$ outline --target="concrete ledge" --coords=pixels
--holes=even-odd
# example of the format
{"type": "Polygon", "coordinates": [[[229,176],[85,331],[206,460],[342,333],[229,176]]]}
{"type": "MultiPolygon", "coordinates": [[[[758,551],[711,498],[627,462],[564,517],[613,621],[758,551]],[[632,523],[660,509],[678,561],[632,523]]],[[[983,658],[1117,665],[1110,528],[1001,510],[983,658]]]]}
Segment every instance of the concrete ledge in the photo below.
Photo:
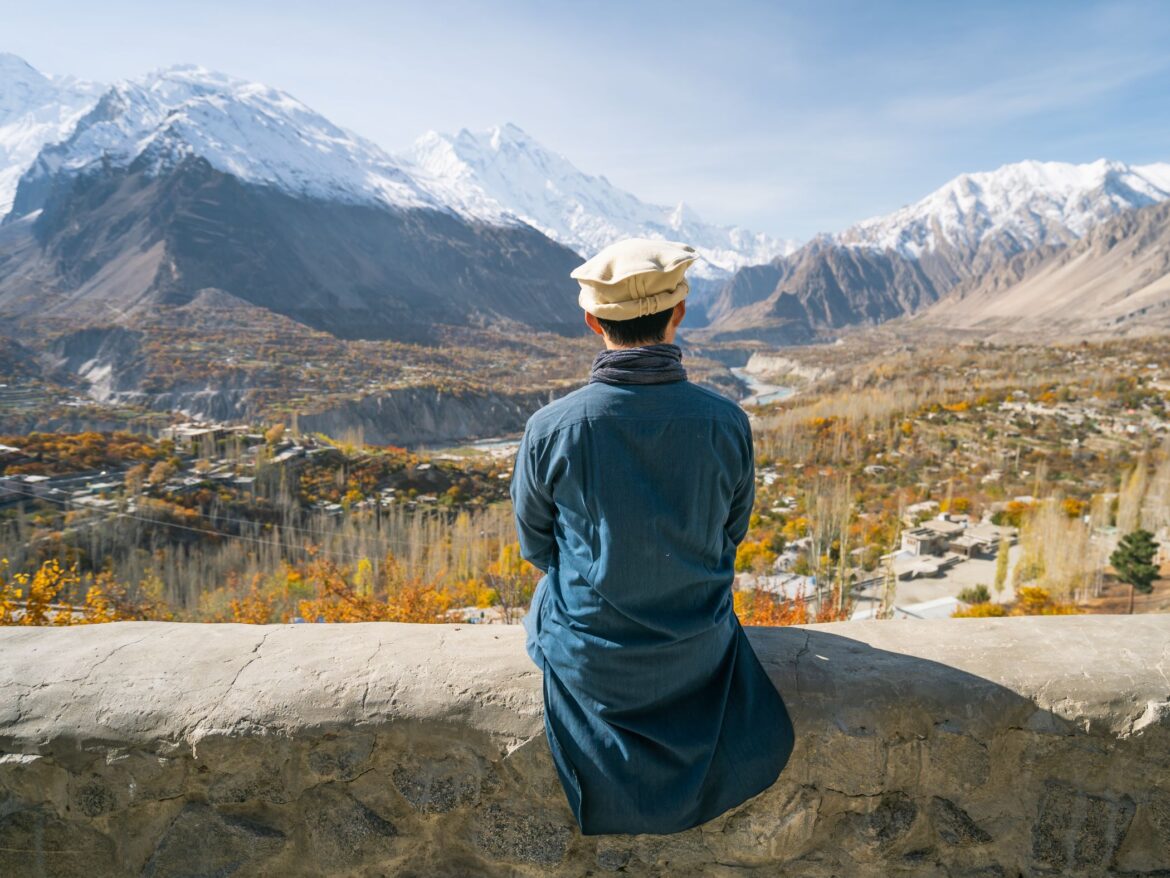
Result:
{"type": "Polygon", "coordinates": [[[580,837],[566,806],[543,737],[539,672],[527,661],[519,627],[374,624],[257,626],[124,623],[70,628],[0,629],[0,876],[585,875],[589,874],[688,875],[1152,875],[1170,869],[1170,616],[868,622],[750,631],[752,642],[792,712],[798,743],[791,763],[771,790],[705,826],[673,836],[580,837]]]}

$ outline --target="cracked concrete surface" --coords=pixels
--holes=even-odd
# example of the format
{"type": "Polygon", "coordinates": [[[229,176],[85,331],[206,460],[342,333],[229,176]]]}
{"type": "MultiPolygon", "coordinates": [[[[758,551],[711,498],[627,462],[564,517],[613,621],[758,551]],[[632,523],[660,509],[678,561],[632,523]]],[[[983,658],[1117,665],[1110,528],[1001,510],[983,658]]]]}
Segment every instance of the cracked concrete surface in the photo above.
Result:
{"type": "Polygon", "coordinates": [[[520,627],[373,624],[256,626],[125,623],[67,628],[0,629],[0,875],[486,876],[621,874],[646,875],[1154,875],[1170,866],[1170,616],[865,622],[748,631],[753,645],[792,712],[798,747],[776,785],[705,826],[672,836],[581,837],[567,809],[543,737],[540,675],[526,659],[520,627]]]}

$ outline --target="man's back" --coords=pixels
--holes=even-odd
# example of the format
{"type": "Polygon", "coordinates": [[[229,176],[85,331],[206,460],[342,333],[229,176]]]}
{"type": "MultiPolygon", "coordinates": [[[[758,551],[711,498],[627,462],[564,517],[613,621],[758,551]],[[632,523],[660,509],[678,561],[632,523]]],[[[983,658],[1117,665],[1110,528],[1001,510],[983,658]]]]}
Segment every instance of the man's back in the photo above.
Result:
{"type": "Polygon", "coordinates": [[[784,706],[749,647],[733,611],[731,595],[735,549],[746,531],[754,494],[751,433],[745,414],[734,404],[685,380],[653,384],[591,383],[532,416],[517,458],[513,494],[523,554],[548,572],[533,603],[531,652],[545,672],[546,729],[568,799],[586,833],[674,832],[709,819],[769,785],[788,758],[793,734],[784,706]]]}
{"type": "MultiPolygon", "coordinates": [[[[629,633],[641,635],[660,627],[669,632],[654,645],[693,635],[722,622],[731,611],[730,590],[736,545],[746,530],[753,494],[751,442],[747,418],[734,403],[686,381],[644,386],[593,383],[546,407],[532,417],[525,440],[529,454],[519,465],[551,486],[559,520],[554,532],[561,553],[557,572],[575,610],[588,610],[583,604],[606,602],[634,625],[629,633]]],[[[583,635],[606,636],[620,619],[606,619],[604,631],[592,631],[586,614],[581,618],[583,635]]],[[[541,537],[533,532],[525,542],[531,545],[541,537]]]]}

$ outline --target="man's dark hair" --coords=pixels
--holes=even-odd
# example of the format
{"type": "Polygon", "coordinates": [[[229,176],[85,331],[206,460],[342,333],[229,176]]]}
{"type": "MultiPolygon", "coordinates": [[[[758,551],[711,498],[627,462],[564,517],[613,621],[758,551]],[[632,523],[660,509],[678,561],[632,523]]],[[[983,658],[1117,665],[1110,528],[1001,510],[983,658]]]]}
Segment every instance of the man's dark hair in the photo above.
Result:
{"type": "Polygon", "coordinates": [[[623,345],[635,345],[660,343],[664,341],[665,332],[674,313],[673,307],[666,310],[626,320],[609,320],[598,317],[598,321],[611,341],[623,345]]]}

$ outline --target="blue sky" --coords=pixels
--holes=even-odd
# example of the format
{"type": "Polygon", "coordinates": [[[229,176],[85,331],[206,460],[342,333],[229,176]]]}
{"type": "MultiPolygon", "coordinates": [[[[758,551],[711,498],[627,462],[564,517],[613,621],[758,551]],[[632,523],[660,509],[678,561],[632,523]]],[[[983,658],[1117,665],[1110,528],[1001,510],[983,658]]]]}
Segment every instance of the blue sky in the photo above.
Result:
{"type": "Polygon", "coordinates": [[[684,198],[705,218],[799,238],[837,229],[916,200],[954,175],[1027,158],[1081,162],[1106,157],[1139,164],[1170,158],[1170,2],[877,2],[442,2],[302,2],[109,0],[96,4],[0,1],[0,45],[45,71],[110,82],[174,63],[197,63],[285,89],[337,122],[396,151],[428,128],[451,132],[511,121],[574,162],[647,200],[670,204],[684,198]]]}

